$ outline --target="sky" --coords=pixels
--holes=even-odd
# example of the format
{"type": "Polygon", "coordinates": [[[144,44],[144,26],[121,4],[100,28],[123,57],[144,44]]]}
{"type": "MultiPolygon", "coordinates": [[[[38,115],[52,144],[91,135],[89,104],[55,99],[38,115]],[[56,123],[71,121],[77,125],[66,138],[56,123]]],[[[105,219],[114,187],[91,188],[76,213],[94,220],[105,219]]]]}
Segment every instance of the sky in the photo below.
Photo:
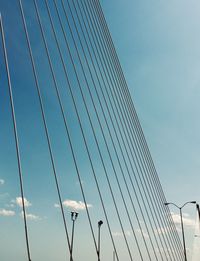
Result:
{"type": "MultiPolygon", "coordinates": [[[[126,79],[166,197],[168,202],[173,202],[180,206],[187,201],[195,200],[199,202],[200,195],[199,188],[200,178],[198,174],[200,163],[199,157],[200,129],[200,123],[198,117],[200,110],[199,100],[200,96],[200,56],[199,15],[200,5],[197,0],[180,0],[160,1],[102,0],[101,2],[126,79]]],[[[32,74],[21,23],[17,1],[0,1],[0,7],[4,20],[11,67],[11,72],[13,83],[13,93],[15,102],[24,177],[26,203],[33,260],[64,260],[66,241],[63,231],[55,186],[44,133],[40,111],[32,74]]],[[[64,129],[53,89],[47,88],[46,84],[49,73],[43,74],[44,70],[47,66],[47,59],[43,60],[42,55],[44,48],[40,46],[41,37],[38,30],[34,25],[34,17],[30,12],[33,8],[32,2],[23,1],[29,27],[32,31],[31,39],[40,81],[43,87],[44,99],[52,144],[55,155],[57,169],[60,174],[59,178],[63,195],[63,203],[71,230],[70,209],[80,211],[76,226],[77,235],[74,247],[75,260],[92,259],[95,255],[91,234],[87,234],[88,228],[87,218],[72,158],[70,153],[66,154],[66,147],[70,150],[68,142],[63,140],[64,129]],[[86,249],[83,242],[88,242],[86,249]],[[65,175],[67,164],[67,172],[71,174],[65,175]],[[86,250],[91,248],[91,254],[86,250]]],[[[0,108],[1,129],[0,136],[0,223],[2,236],[0,240],[0,252],[4,261],[17,260],[26,260],[25,255],[22,213],[12,127],[7,89],[5,87],[5,69],[1,59],[0,108]]],[[[97,221],[104,218],[103,214],[91,174],[87,167],[89,163],[80,140],[81,133],[75,120],[75,114],[70,98],[62,91],[65,102],[65,109],[69,120],[70,130],[81,170],[82,181],[88,200],[88,207],[90,211],[94,226],[97,221]]],[[[193,234],[200,234],[194,205],[187,205],[183,210],[188,256],[188,260],[197,261],[200,239],[193,234]]],[[[85,116],[86,112],[82,109],[80,114],[84,120],[83,125],[88,132],[86,134],[98,174],[102,172],[97,151],[93,146],[94,141],[88,127],[89,123],[85,116]]],[[[112,258],[111,243],[106,240],[108,233],[107,229],[104,225],[102,236],[102,260],[106,260],[106,256],[112,258]]],[[[112,230],[119,249],[124,248],[119,225],[113,221],[112,230]]],[[[106,194],[107,188],[103,182],[99,179],[109,206],[109,217],[116,220],[110,196],[106,194]]],[[[55,58],[53,62],[57,69],[58,82],[61,86],[65,81],[61,68],[55,58]]],[[[171,206],[172,214],[180,236],[180,220],[178,210],[171,206]]],[[[129,242],[134,244],[130,234],[128,223],[124,216],[124,224],[129,242]]],[[[54,58],[58,55],[52,42],[50,50],[54,58]]],[[[120,198],[116,198],[121,212],[124,210],[120,198]]],[[[71,74],[71,78],[75,79],[68,61],[66,65],[71,74]]],[[[50,35],[49,28],[46,23],[45,31],[48,39],[50,35]]],[[[123,260],[129,260],[126,253],[121,253],[123,260]]],[[[59,33],[59,38],[62,43],[63,39],[59,33]]],[[[41,10],[44,6],[40,0],[41,10]]],[[[48,19],[44,16],[43,23],[48,19]]],[[[110,164],[105,166],[110,170],[110,164]]],[[[52,79],[49,85],[53,85],[52,79]]],[[[76,95],[80,97],[78,90],[76,95]]],[[[79,103],[81,109],[83,104],[79,103]]]]}
{"type": "MultiPolygon", "coordinates": [[[[180,206],[184,203],[191,200],[199,201],[200,196],[199,187],[200,179],[199,172],[200,162],[199,158],[200,128],[200,123],[198,119],[200,108],[199,97],[200,99],[200,53],[199,44],[200,42],[199,31],[200,22],[199,17],[199,1],[115,1],[115,9],[112,1],[106,9],[108,13],[107,17],[112,33],[114,40],[135,105],[152,155],[168,202],[173,202],[180,206]],[[118,28],[117,32],[114,28],[118,28]]],[[[187,206],[184,210],[194,222],[196,220],[194,206],[187,206]]],[[[192,237],[187,231],[186,241],[189,245],[193,240],[193,229],[191,228],[192,237]]],[[[172,206],[171,211],[178,213],[172,206]]],[[[103,1],[103,5],[106,6],[107,1],[103,1]]]]}

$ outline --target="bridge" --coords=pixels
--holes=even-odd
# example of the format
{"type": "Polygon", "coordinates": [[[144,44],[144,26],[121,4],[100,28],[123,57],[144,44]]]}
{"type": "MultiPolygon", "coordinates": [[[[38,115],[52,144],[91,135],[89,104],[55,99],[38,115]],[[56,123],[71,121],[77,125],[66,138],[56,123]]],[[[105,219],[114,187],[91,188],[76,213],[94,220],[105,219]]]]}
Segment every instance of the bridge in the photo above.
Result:
{"type": "Polygon", "coordinates": [[[1,98],[1,145],[4,149],[1,162],[0,186],[1,192],[0,199],[2,204],[0,210],[1,239],[0,256],[2,261],[67,260],[103,260],[132,261],[147,260],[158,261],[162,260],[181,261],[185,259],[183,246],[169,208],[165,203],[167,202],[136,111],[102,8],[98,0],[59,0],[27,1],[18,0],[5,2],[1,7],[0,28],[1,32],[0,59],[1,76],[0,80],[1,98]]]}

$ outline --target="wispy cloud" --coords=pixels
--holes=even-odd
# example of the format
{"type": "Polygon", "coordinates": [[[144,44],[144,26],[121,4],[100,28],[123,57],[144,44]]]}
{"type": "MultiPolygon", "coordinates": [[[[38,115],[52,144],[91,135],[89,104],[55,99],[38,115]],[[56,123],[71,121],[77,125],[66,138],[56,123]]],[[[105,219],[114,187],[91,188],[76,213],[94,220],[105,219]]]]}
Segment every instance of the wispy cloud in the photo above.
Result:
{"type": "Polygon", "coordinates": [[[81,185],[84,185],[84,181],[82,179],[80,182],[78,181],[76,183],[77,186],[80,186],[80,183],[81,181],[81,185]]]}
{"type": "MultiPolygon", "coordinates": [[[[26,218],[33,221],[41,220],[42,219],[38,216],[30,213],[26,213],[26,218]]],[[[24,213],[22,210],[21,215],[21,217],[24,218],[24,213]]]]}
{"type": "MultiPolygon", "coordinates": [[[[183,220],[184,226],[189,227],[194,227],[195,225],[195,220],[191,218],[190,218],[189,214],[185,213],[183,215],[183,220]]],[[[171,215],[172,213],[172,217],[173,219],[175,224],[179,224],[180,226],[181,222],[181,219],[179,214],[176,214],[172,212],[171,215]]]]}
{"type": "Polygon", "coordinates": [[[16,206],[12,203],[8,204],[5,205],[5,206],[10,208],[14,208],[16,206]]]}
{"type": "Polygon", "coordinates": [[[5,180],[1,179],[0,180],[0,186],[5,184],[5,180]]]}
{"type": "MultiPolygon", "coordinates": [[[[69,208],[72,210],[81,211],[81,210],[85,210],[86,208],[85,203],[81,201],[69,200],[68,199],[62,202],[62,203],[64,207],[69,208]]],[[[60,205],[56,203],[55,205],[54,203],[54,207],[59,208],[60,206],[60,205]]],[[[91,204],[87,204],[87,207],[90,208],[93,206],[91,204]]]]}
{"type": "Polygon", "coordinates": [[[10,210],[2,209],[0,209],[0,216],[8,216],[6,217],[10,216],[14,216],[15,214],[15,212],[10,210]]]}
{"type": "MultiPolygon", "coordinates": [[[[16,199],[14,201],[12,200],[13,203],[15,203],[20,207],[24,206],[22,204],[22,198],[20,197],[16,197],[16,199]]],[[[25,197],[24,199],[24,203],[25,207],[28,207],[32,205],[25,197]]]]}
{"type": "Polygon", "coordinates": [[[154,228],[155,233],[160,234],[158,235],[163,235],[168,233],[170,229],[167,225],[166,227],[159,227],[155,229],[154,228]]]}
{"type": "MultiPolygon", "coordinates": [[[[115,237],[122,237],[123,235],[123,233],[122,232],[114,231],[116,232],[112,232],[112,235],[115,237]]],[[[127,236],[131,236],[132,232],[131,234],[131,231],[127,230],[126,232],[125,230],[125,235],[127,236]]]]}
{"type": "Polygon", "coordinates": [[[123,236],[122,232],[112,232],[112,235],[115,237],[119,237],[123,236]]]}
{"type": "Polygon", "coordinates": [[[9,193],[5,192],[7,193],[0,194],[0,199],[4,200],[3,199],[5,200],[5,199],[9,197],[9,193]]]}
{"type": "MultiPolygon", "coordinates": [[[[84,203],[81,201],[69,200],[65,200],[63,203],[64,206],[68,208],[70,208],[74,210],[85,210],[85,208],[86,208],[84,203]]],[[[93,206],[91,204],[87,204],[88,209],[89,208],[93,206]]]]}
{"type": "Polygon", "coordinates": [[[180,229],[181,228],[173,227],[166,226],[164,227],[158,227],[154,229],[154,232],[159,235],[164,235],[169,233],[170,231],[173,232],[173,233],[178,231],[179,233],[180,229]]]}
{"type": "Polygon", "coordinates": [[[141,229],[137,228],[139,229],[134,230],[141,235],[143,234],[143,235],[145,239],[148,239],[149,237],[148,233],[147,233],[144,231],[142,230],[141,232],[141,229]]]}

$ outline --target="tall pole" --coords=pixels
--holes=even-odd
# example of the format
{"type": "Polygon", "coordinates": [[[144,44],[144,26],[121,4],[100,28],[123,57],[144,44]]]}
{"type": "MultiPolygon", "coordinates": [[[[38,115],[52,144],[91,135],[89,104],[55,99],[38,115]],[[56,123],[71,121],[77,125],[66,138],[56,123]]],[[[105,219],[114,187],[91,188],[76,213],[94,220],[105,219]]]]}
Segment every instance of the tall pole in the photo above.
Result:
{"type": "Polygon", "coordinates": [[[199,204],[196,204],[197,211],[199,220],[199,233],[200,231],[200,209],[199,204]]]}
{"type": "Polygon", "coordinates": [[[182,212],[182,208],[180,208],[181,225],[182,231],[183,243],[184,251],[185,261],[187,261],[186,248],[185,239],[184,230],[183,223],[182,212]]]}
{"type": "Polygon", "coordinates": [[[186,247],[185,240],[184,229],[183,224],[182,209],[184,206],[190,203],[192,204],[196,204],[196,201],[191,201],[187,202],[180,207],[175,204],[170,202],[171,203],[163,203],[167,206],[171,204],[172,205],[173,205],[179,209],[180,213],[181,225],[182,231],[183,243],[184,253],[184,257],[185,261],[187,261],[186,247]]]}
{"type": "Polygon", "coordinates": [[[74,226],[75,220],[72,220],[72,233],[71,242],[70,255],[70,261],[72,261],[72,258],[73,246],[74,232],[74,226]]]}
{"type": "Polygon", "coordinates": [[[98,223],[98,250],[97,251],[98,261],[100,261],[100,230],[101,226],[103,223],[103,222],[101,219],[98,223]]]}
{"type": "Polygon", "coordinates": [[[70,261],[73,261],[72,252],[73,254],[73,248],[74,234],[75,222],[78,216],[78,213],[76,212],[71,212],[72,227],[72,234],[71,239],[70,254],[70,261]]]}
{"type": "Polygon", "coordinates": [[[100,226],[98,226],[98,261],[100,261],[100,226]]]}

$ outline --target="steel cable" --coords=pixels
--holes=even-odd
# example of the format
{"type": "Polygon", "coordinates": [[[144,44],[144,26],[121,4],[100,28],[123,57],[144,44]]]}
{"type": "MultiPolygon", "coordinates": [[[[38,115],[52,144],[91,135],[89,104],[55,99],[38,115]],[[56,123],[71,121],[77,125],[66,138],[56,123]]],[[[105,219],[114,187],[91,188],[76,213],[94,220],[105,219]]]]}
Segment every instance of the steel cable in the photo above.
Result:
{"type": "Polygon", "coordinates": [[[19,178],[21,196],[22,204],[23,215],[24,225],[25,235],[28,260],[31,261],[31,256],[30,252],[29,239],[28,233],[27,220],[25,204],[24,189],[23,182],[23,178],[21,162],[20,151],[18,135],[16,118],[15,113],[15,109],[13,97],[12,87],[10,74],[8,58],[7,53],[5,38],[3,23],[1,13],[0,14],[0,27],[3,49],[4,58],[6,69],[6,74],[8,83],[9,95],[11,110],[12,115],[12,119],[14,135],[16,151],[18,168],[19,178]]]}
{"type": "MultiPolygon", "coordinates": [[[[84,11],[84,8],[83,9],[84,11]]],[[[106,75],[106,74],[105,73],[105,75],[106,75]]],[[[129,155],[128,154],[128,156],[129,156],[129,155]]],[[[144,204],[145,204],[145,203],[144,202],[144,204]]],[[[152,230],[153,232],[153,229],[152,230]]]]}
{"type": "MultiPolygon", "coordinates": [[[[145,185],[147,191],[150,196],[150,200],[153,207],[154,209],[154,204],[152,202],[151,195],[155,196],[154,195],[152,191],[152,186],[149,182],[149,180],[147,180],[148,185],[147,183],[146,185],[145,176],[144,177],[143,172],[146,176],[146,171],[143,162],[141,161],[140,154],[138,152],[138,147],[137,140],[133,139],[134,144],[136,148],[136,152],[135,154],[136,160],[140,170],[140,172],[142,175],[143,181],[145,185]],[[150,192],[148,191],[150,188],[150,192]],[[140,165],[141,162],[141,167],[140,165]]],[[[159,217],[157,219],[159,227],[162,229],[162,227],[160,224],[160,219],[162,224],[162,219],[160,215],[159,206],[158,208],[158,213],[159,217]]],[[[153,199],[156,206],[157,204],[157,198],[155,198],[153,199]]],[[[110,55],[108,51],[107,52],[106,59],[110,55]]],[[[133,132],[134,136],[132,134],[131,137],[133,137],[135,136],[135,131],[133,128],[134,134],[133,132]]],[[[167,239],[167,243],[170,245],[168,238],[167,239]]],[[[104,48],[106,49],[107,47],[104,43],[104,48]]],[[[165,237],[164,239],[164,243],[166,244],[165,237]]],[[[112,66],[112,62],[110,62],[110,66],[112,66]]],[[[91,7],[93,2],[92,1],[90,6],[91,7]]],[[[97,25],[97,18],[95,18],[97,25]]],[[[127,117],[125,120],[128,122],[127,117]]],[[[130,128],[130,124],[128,128],[129,130],[130,128]]],[[[118,83],[119,88],[120,90],[120,86],[118,83]]],[[[165,228],[165,226],[163,226],[164,230],[165,228]]],[[[103,42],[103,41],[104,40],[100,41],[103,42]]],[[[94,21],[94,16],[93,19],[94,21]]],[[[122,104],[123,106],[123,101],[122,104]]],[[[115,82],[116,84],[116,81],[115,82]]],[[[119,103],[118,104],[119,106],[119,103]]]]}
{"type": "MultiPolygon", "coordinates": [[[[110,37],[110,35],[109,35],[110,41],[112,41],[111,37],[110,37]]],[[[108,28],[107,30],[109,34],[108,28]]],[[[120,67],[119,61],[118,63],[120,67]]],[[[95,1],[99,3],[98,1],[95,1]]],[[[105,21],[105,18],[103,17],[105,21]]],[[[105,26],[108,26],[105,24],[105,26]]],[[[103,16],[103,14],[101,14],[103,16]]],[[[113,48],[115,48],[113,47],[113,48]]],[[[121,71],[123,73],[122,71],[121,71]]],[[[129,98],[130,99],[130,97],[129,98]]],[[[131,102],[133,102],[131,101],[131,102]]],[[[154,182],[156,182],[154,181],[154,182]]],[[[113,45],[113,44],[112,44],[113,45]]],[[[133,105],[134,106],[134,105],[133,105]]],[[[138,121],[139,122],[139,121],[138,121]]],[[[138,131],[138,130],[137,130],[138,131]]],[[[156,183],[155,183],[156,184],[156,183]]],[[[172,230],[173,230],[173,229],[172,230]]]]}
{"type": "Polygon", "coordinates": [[[61,194],[59,185],[58,180],[56,168],[54,160],[53,151],[52,152],[51,142],[48,129],[44,107],[39,82],[37,73],[31,45],[25,17],[23,7],[21,0],[19,0],[20,8],[23,24],[27,42],[32,67],[37,91],[38,96],[39,100],[40,107],[42,115],[43,125],[44,123],[45,135],[46,135],[49,152],[55,180],[56,188],[58,196],[60,206],[61,210],[64,227],[65,232],[67,240],[67,242],[69,250],[70,252],[70,243],[69,238],[66,221],[63,207],[61,194]]]}

